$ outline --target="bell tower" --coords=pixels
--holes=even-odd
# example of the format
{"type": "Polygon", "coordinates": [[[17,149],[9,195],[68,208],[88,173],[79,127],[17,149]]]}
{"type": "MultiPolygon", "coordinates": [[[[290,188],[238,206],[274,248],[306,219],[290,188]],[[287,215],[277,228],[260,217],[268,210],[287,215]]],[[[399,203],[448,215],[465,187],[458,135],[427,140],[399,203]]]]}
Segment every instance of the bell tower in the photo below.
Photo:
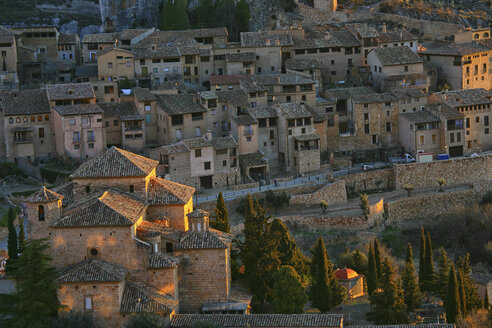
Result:
{"type": "Polygon", "coordinates": [[[199,209],[197,209],[187,215],[189,223],[190,230],[196,232],[204,232],[208,231],[209,225],[209,213],[206,211],[199,209]]]}
{"type": "Polygon", "coordinates": [[[30,238],[49,238],[49,234],[53,221],[61,217],[62,209],[62,200],[64,196],[50,190],[44,186],[39,190],[26,199],[28,218],[29,225],[28,226],[28,234],[30,238]]]}

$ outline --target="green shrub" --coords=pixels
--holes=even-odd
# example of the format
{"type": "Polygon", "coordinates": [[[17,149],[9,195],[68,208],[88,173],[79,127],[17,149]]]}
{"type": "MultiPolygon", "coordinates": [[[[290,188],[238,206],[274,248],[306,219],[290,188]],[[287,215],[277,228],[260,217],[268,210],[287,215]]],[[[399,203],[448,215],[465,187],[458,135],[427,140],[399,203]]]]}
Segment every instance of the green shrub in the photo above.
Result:
{"type": "Polygon", "coordinates": [[[144,313],[146,314],[141,314],[137,316],[132,317],[127,323],[125,326],[127,328],[161,328],[165,327],[161,319],[157,316],[152,315],[148,314],[144,313]]]}
{"type": "Polygon", "coordinates": [[[482,198],[480,202],[480,205],[483,205],[492,204],[492,191],[488,191],[482,198]]]}
{"type": "Polygon", "coordinates": [[[15,175],[21,176],[23,177],[27,177],[27,176],[23,170],[13,163],[9,162],[1,162],[0,165],[0,178],[5,178],[6,176],[15,175]]]}
{"type": "Polygon", "coordinates": [[[265,194],[265,199],[266,203],[272,206],[276,209],[277,209],[290,204],[290,195],[285,192],[277,193],[272,192],[274,191],[268,190],[265,194]]]}
{"type": "Polygon", "coordinates": [[[49,328],[96,328],[97,326],[94,321],[93,316],[88,313],[80,312],[67,312],[69,313],[64,313],[55,318],[52,322],[48,327],[49,328]]]}
{"type": "Polygon", "coordinates": [[[38,190],[39,189],[34,189],[36,190],[29,190],[14,192],[11,194],[16,197],[22,196],[25,197],[29,196],[38,190]]]}
{"type": "Polygon", "coordinates": [[[44,167],[40,169],[40,172],[43,179],[44,180],[52,184],[55,183],[56,180],[58,176],[67,177],[68,177],[68,173],[56,169],[44,167]]]}

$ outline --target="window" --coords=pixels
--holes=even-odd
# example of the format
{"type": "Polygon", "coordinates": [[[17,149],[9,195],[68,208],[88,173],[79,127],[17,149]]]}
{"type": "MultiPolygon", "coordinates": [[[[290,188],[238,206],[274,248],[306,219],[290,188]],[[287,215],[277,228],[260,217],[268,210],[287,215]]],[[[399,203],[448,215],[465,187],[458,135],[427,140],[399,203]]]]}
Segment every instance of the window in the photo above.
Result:
{"type": "Polygon", "coordinates": [[[204,162],[204,169],[206,170],[210,170],[211,168],[211,162],[204,162]]]}
{"type": "Polygon", "coordinates": [[[287,102],[291,102],[291,96],[286,96],[286,100],[287,102]]]}
{"type": "Polygon", "coordinates": [[[420,145],[424,145],[424,143],[425,139],[423,135],[422,134],[419,138],[420,141],[420,145]]]}
{"type": "Polygon", "coordinates": [[[85,186],[85,190],[86,194],[89,194],[91,191],[91,187],[89,186],[85,186]]]}
{"type": "Polygon", "coordinates": [[[129,192],[132,193],[134,192],[134,185],[130,185],[129,188],[129,192]]]}
{"type": "Polygon", "coordinates": [[[45,216],[44,207],[43,205],[39,205],[38,208],[38,220],[41,221],[45,221],[45,216]]]}
{"type": "Polygon", "coordinates": [[[45,121],[49,121],[49,115],[45,115],[45,121]]]}
{"type": "Polygon", "coordinates": [[[105,127],[109,127],[109,121],[105,121],[105,127]]]}
{"type": "Polygon", "coordinates": [[[365,134],[369,134],[370,132],[369,124],[364,124],[364,132],[365,134]]]}
{"type": "Polygon", "coordinates": [[[104,93],[107,94],[113,94],[114,92],[114,87],[112,86],[104,86],[104,93]]]}
{"type": "Polygon", "coordinates": [[[38,132],[39,138],[44,138],[44,128],[39,128],[38,132]]]}
{"type": "Polygon", "coordinates": [[[269,138],[270,140],[274,139],[274,130],[270,130],[269,133],[269,138]]]}
{"type": "Polygon", "coordinates": [[[432,134],[432,144],[436,144],[437,143],[437,139],[436,134],[432,134]]]}
{"type": "Polygon", "coordinates": [[[378,136],[376,135],[372,135],[372,144],[377,144],[378,142],[378,136]]]}
{"type": "Polygon", "coordinates": [[[201,132],[200,127],[195,127],[195,136],[197,137],[201,136],[201,132]]]}
{"type": "Polygon", "coordinates": [[[301,101],[306,101],[306,95],[302,95],[301,99],[303,100],[301,101]]]}
{"type": "Polygon", "coordinates": [[[457,132],[457,142],[461,142],[461,133],[459,132],[457,132]]]}
{"type": "Polygon", "coordinates": [[[470,128],[470,119],[468,118],[466,118],[466,128],[470,128]]]}
{"type": "Polygon", "coordinates": [[[408,66],[404,66],[404,71],[407,72],[409,71],[409,67],[408,66]]]}
{"type": "Polygon", "coordinates": [[[182,138],[182,134],[181,129],[177,129],[176,132],[176,138],[179,142],[182,138]]]}
{"type": "Polygon", "coordinates": [[[455,137],[454,133],[451,133],[450,136],[450,142],[453,143],[455,142],[455,137]]]}
{"type": "Polygon", "coordinates": [[[226,167],[227,165],[227,160],[223,160],[223,166],[226,167]]]}
{"type": "Polygon", "coordinates": [[[386,132],[391,132],[391,122],[386,122],[386,132]]]}
{"type": "Polygon", "coordinates": [[[331,65],[335,65],[335,60],[331,60],[331,65]]]}
{"type": "Polygon", "coordinates": [[[195,149],[195,157],[201,157],[201,149],[195,149]]]}
{"type": "Polygon", "coordinates": [[[108,68],[111,69],[112,69],[113,66],[112,62],[108,62],[108,68]]]}
{"type": "Polygon", "coordinates": [[[479,123],[480,121],[480,119],[477,115],[476,119],[476,123],[479,123]]]}
{"type": "Polygon", "coordinates": [[[151,114],[147,114],[149,113],[145,114],[145,124],[149,124],[147,125],[151,124],[151,114]]]}
{"type": "Polygon", "coordinates": [[[21,118],[19,117],[16,118],[16,123],[20,123],[21,122],[21,118]]]}
{"type": "Polygon", "coordinates": [[[88,124],[88,118],[82,118],[81,120],[82,124],[88,124]]]}
{"type": "Polygon", "coordinates": [[[94,131],[87,131],[87,141],[90,142],[94,142],[95,140],[95,136],[94,131]]]}
{"type": "MultiPolygon", "coordinates": [[[[251,136],[248,136],[246,139],[247,142],[251,142],[252,139],[251,136]]],[[[290,129],[289,131],[291,132],[290,129]]]]}
{"type": "Polygon", "coordinates": [[[11,116],[9,119],[9,123],[12,124],[13,124],[13,119],[11,116]]]}
{"type": "Polygon", "coordinates": [[[484,116],[484,126],[489,126],[489,116],[484,116]]]}
{"type": "Polygon", "coordinates": [[[73,143],[79,143],[80,141],[80,132],[73,132],[73,143]]]}
{"type": "Polygon", "coordinates": [[[74,149],[76,150],[80,149],[80,144],[74,144],[74,149]]]}
{"type": "Polygon", "coordinates": [[[76,124],[76,120],[74,119],[70,119],[69,121],[69,125],[75,125],[76,124]]]}
{"type": "Polygon", "coordinates": [[[489,134],[489,128],[485,128],[485,129],[484,133],[487,134],[489,134]]]}
{"type": "Polygon", "coordinates": [[[92,296],[85,296],[84,307],[86,312],[87,311],[93,311],[93,309],[92,296]]]}
{"type": "Polygon", "coordinates": [[[172,124],[173,126],[178,125],[182,125],[183,123],[183,116],[181,115],[174,115],[172,116],[171,117],[172,124]]]}
{"type": "Polygon", "coordinates": [[[331,71],[331,75],[334,76],[336,75],[336,71],[331,71]]]}
{"type": "Polygon", "coordinates": [[[119,125],[119,121],[116,119],[117,120],[113,120],[113,126],[118,126],[119,125]]]}
{"type": "Polygon", "coordinates": [[[35,117],[33,116],[31,116],[31,122],[35,122],[35,117]]]}

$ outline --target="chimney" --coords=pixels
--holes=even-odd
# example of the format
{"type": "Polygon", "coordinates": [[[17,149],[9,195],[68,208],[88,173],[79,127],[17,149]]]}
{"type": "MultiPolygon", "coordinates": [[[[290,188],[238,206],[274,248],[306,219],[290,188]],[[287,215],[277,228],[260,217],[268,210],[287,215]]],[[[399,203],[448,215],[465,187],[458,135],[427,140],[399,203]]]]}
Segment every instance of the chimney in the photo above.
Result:
{"type": "Polygon", "coordinates": [[[382,33],[386,33],[387,32],[386,23],[383,22],[382,27],[382,33]]]}
{"type": "Polygon", "coordinates": [[[331,35],[329,31],[326,31],[324,37],[323,35],[324,40],[329,40],[331,37],[331,35]]]}
{"type": "Polygon", "coordinates": [[[205,134],[204,133],[204,138],[209,141],[213,140],[212,139],[212,134],[210,130],[207,130],[205,134]]]}

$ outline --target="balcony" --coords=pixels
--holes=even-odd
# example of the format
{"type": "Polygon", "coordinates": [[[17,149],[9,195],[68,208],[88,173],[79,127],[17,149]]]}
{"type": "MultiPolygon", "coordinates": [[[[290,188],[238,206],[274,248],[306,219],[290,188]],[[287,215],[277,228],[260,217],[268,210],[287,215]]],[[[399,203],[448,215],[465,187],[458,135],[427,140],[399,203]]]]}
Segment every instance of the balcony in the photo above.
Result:
{"type": "Polygon", "coordinates": [[[20,144],[23,143],[32,143],[33,141],[33,137],[31,136],[25,136],[27,137],[15,138],[14,139],[14,143],[20,144]]]}

